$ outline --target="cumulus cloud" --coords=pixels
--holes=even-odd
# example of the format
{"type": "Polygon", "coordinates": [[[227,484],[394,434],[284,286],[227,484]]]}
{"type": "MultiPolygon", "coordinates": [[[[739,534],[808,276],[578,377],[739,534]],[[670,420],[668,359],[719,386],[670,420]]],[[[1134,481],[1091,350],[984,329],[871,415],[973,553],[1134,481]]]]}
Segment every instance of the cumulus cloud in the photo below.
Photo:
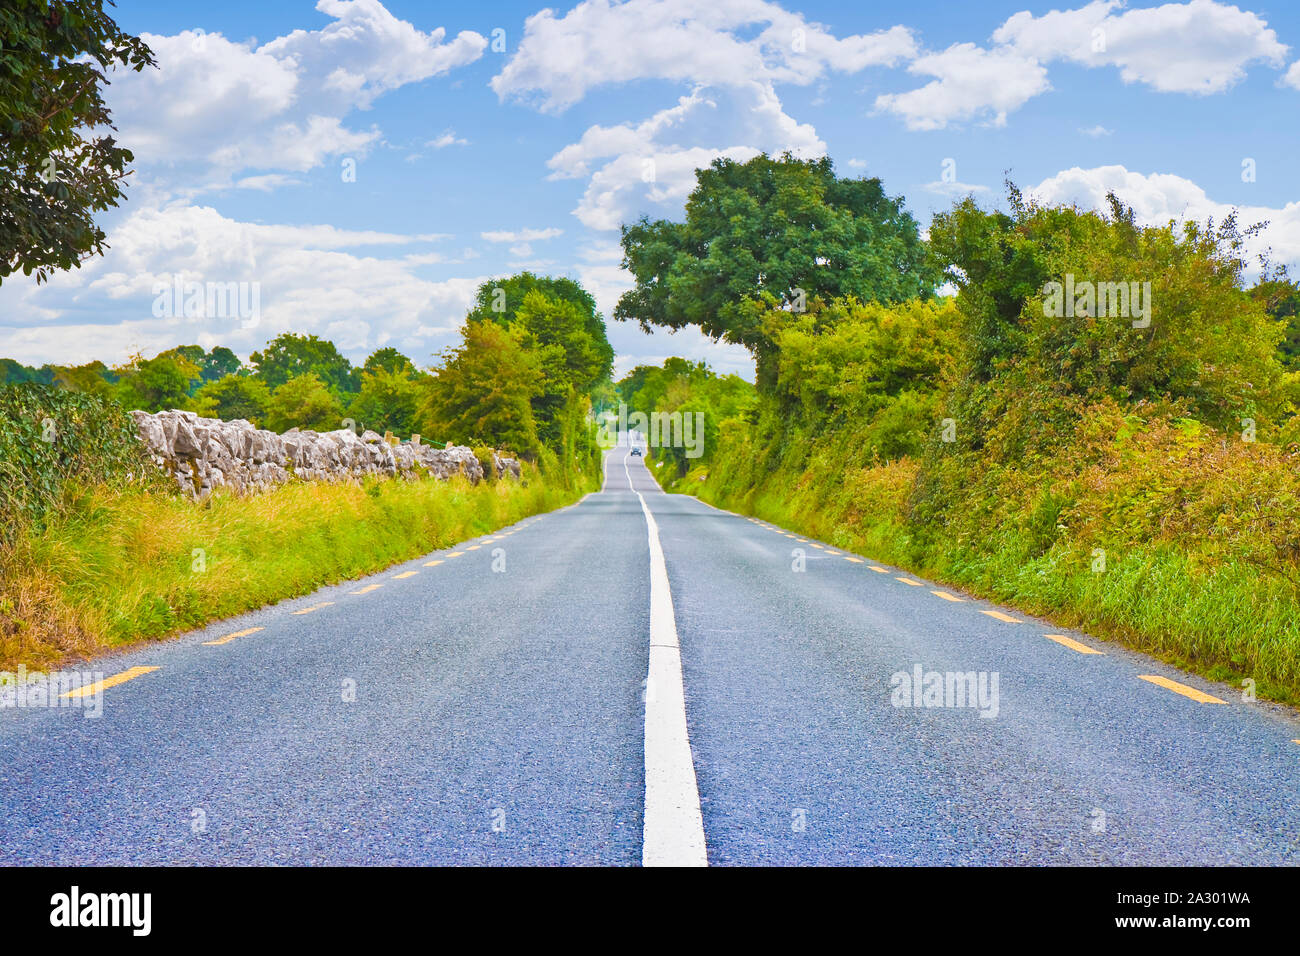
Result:
{"type": "Polygon", "coordinates": [[[332,157],[363,154],[382,136],[378,128],[350,128],[343,120],[350,112],[366,109],[384,92],[443,73],[478,59],[487,41],[475,32],[462,32],[449,41],[442,27],[426,33],[393,16],[378,0],[319,0],[316,9],[334,19],[321,30],[297,30],[262,45],[192,29],[172,36],[141,35],[154,52],[160,68],[116,75],[107,95],[122,143],[135,151],[138,163],[152,178],[186,182],[188,194],[227,184],[245,170],[308,171],[332,157]]]}
{"type": "Polygon", "coordinates": [[[8,356],[41,363],[56,355],[61,362],[120,361],[136,349],[150,354],[184,341],[225,345],[245,355],[282,331],[314,333],[333,339],[343,351],[358,357],[382,343],[392,344],[417,357],[428,356],[435,346],[449,340],[470,306],[481,277],[432,282],[417,273],[437,255],[425,252],[385,259],[362,251],[369,247],[400,249],[444,239],[436,234],[407,235],[374,231],[345,230],[329,225],[282,225],[241,222],[225,217],[213,208],[178,202],[161,209],[139,209],[109,233],[110,252],[77,270],[61,273],[39,289],[33,283],[7,282],[0,289],[0,314],[11,327],[2,330],[8,356]],[[152,305],[159,289],[169,287],[178,277],[182,282],[257,283],[261,313],[255,326],[246,327],[240,317],[154,317],[152,305]]]}
{"type": "Polygon", "coordinates": [[[663,79],[710,85],[742,84],[758,80],[809,85],[828,71],[856,72],[871,66],[889,66],[913,56],[917,46],[910,30],[900,26],[871,34],[836,38],[826,28],[764,0],[717,0],[703,5],[694,0],[630,0],[621,4],[604,0],[586,0],[561,17],[548,7],[527,19],[524,38],[514,56],[490,84],[499,97],[530,100],[545,111],[563,111],[598,86],[647,79],[663,79]]]}
{"type": "Polygon", "coordinates": [[[1031,98],[1050,89],[1046,69],[1037,60],[1008,49],[987,50],[970,43],[954,44],[943,52],[922,56],[909,65],[908,72],[937,78],[921,87],[904,93],[882,94],[875,101],[876,109],[898,114],[910,130],[939,130],[954,121],[981,119],[995,126],[1004,126],[1008,113],[1018,108],[1031,98]]]}
{"type": "Polygon", "coordinates": [[[765,0],[719,0],[702,6],[693,0],[586,0],[562,16],[547,8],[528,19],[519,49],[490,84],[500,98],[521,100],[549,112],[562,112],[598,87],[641,80],[664,80],[691,84],[691,93],[640,122],[592,126],[575,142],[556,153],[548,163],[552,179],[583,178],[589,183],[574,213],[585,226],[606,231],[647,210],[671,212],[690,193],[696,170],[721,157],[744,161],[761,152],[790,152],[804,159],[824,155],[827,148],[811,125],[798,123],[786,113],[776,91],[777,84],[810,85],[831,72],[853,73],[875,66],[892,66],[916,55],[916,42],[910,29],[899,26],[869,34],[835,37],[827,28],[765,0]]]}
{"type": "Polygon", "coordinates": [[[1116,13],[1123,5],[1117,0],[1097,0],[1076,10],[1050,12],[1038,18],[1026,11],[1013,15],[993,35],[994,41],[1041,60],[1064,59],[1087,66],[1115,66],[1126,83],[1143,83],[1160,92],[1207,94],[1222,92],[1244,78],[1247,66],[1258,61],[1281,67],[1287,48],[1259,15],[1213,0],[1194,0],[1116,13]]]}
{"type": "Polygon", "coordinates": [[[764,151],[771,153],[788,151],[800,158],[814,158],[825,154],[826,146],[811,125],[798,123],[785,113],[776,94],[768,83],[753,82],[730,87],[712,88],[698,87],[675,104],[641,122],[589,128],[578,142],[565,147],[548,161],[552,179],[588,178],[588,187],[573,214],[587,227],[607,231],[648,208],[668,212],[680,207],[695,184],[695,172],[721,156],[743,162],[764,151]]]}
{"type": "Polygon", "coordinates": [[[875,108],[897,114],[911,130],[934,130],[967,119],[1004,125],[1008,114],[1051,88],[1045,65],[1062,60],[1088,67],[1116,67],[1125,83],[1140,83],[1158,92],[1208,95],[1223,92],[1243,79],[1252,63],[1282,66],[1287,49],[1258,14],[1212,0],[1199,0],[1124,11],[1120,0],[1096,0],[1082,7],[1036,16],[1027,11],[1016,13],[993,32],[991,48],[960,42],[941,52],[923,55],[910,64],[909,72],[937,77],[925,86],[906,92],[877,96],[875,108]]]}

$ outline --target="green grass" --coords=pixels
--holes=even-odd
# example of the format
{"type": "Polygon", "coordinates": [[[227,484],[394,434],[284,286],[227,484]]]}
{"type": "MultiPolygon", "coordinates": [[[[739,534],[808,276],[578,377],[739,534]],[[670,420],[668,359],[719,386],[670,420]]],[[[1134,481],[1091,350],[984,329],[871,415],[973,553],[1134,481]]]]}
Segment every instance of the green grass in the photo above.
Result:
{"type": "Polygon", "coordinates": [[[553,482],[529,466],[521,482],[414,481],[369,479],[363,484],[293,483],[263,495],[240,497],[218,493],[201,505],[178,496],[100,488],[75,490],[40,534],[30,534],[0,556],[0,669],[55,666],[66,660],[182,632],[219,619],[369,573],[572,502],[597,486],[592,476],[553,482]]]}

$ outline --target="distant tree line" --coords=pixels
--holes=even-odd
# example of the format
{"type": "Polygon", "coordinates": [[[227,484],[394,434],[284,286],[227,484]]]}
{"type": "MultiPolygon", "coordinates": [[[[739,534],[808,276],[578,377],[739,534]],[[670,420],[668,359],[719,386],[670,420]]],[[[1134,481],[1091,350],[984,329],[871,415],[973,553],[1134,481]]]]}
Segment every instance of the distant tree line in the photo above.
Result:
{"type": "Polygon", "coordinates": [[[543,453],[594,456],[591,419],[592,395],[609,400],[613,353],[594,299],[576,281],[524,273],[483,283],[461,330],[461,342],[443,352],[438,363],[424,370],[394,347],[380,347],[355,367],[333,342],[311,334],[283,333],[250,355],[246,364],[228,347],[179,346],[148,357],[139,354],[112,368],[97,360],[80,366],[25,366],[11,359],[0,359],[0,385],[40,383],[111,398],[128,408],[152,411],[175,408],[226,420],[243,419],[277,432],[292,428],[332,430],[352,425],[404,437],[416,432],[432,440],[506,448],[531,458],[543,453]]]}

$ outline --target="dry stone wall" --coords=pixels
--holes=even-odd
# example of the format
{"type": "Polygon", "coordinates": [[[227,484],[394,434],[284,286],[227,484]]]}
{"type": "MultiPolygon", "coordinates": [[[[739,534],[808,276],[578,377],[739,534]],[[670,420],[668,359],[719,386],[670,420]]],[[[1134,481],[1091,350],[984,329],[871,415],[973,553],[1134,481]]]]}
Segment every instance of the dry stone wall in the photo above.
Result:
{"type": "MultiPolygon", "coordinates": [[[[359,435],[349,429],[327,432],[293,429],[281,434],[257,428],[246,420],[226,421],[201,417],[190,411],[171,410],[154,413],[132,411],[139,435],[156,463],[174,477],[183,491],[200,498],[223,486],[241,494],[269,490],[292,480],[321,481],[357,480],[367,475],[408,478],[435,477],[444,480],[461,473],[475,484],[484,478],[483,464],[468,446],[438,447],[407,442],[391,444],[373,430],[359,435]]],[[[518,479],[522,471],[517,460],[492,453],[498,479],[508,474],[518,479]]]]}

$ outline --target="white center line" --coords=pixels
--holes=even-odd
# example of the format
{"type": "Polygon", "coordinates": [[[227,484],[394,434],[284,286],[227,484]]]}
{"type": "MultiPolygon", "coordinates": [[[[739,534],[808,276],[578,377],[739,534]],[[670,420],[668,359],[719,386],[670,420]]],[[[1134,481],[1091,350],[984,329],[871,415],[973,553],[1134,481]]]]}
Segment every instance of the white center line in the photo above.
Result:
{"type": "Polygon", "coordinates": [[[643,496],[633,487],[626,453],[623,462],[630,490],[638,496],[646,519],[650,554],[651,604],[649,666],[645,697],[645,800],[643,826],[643,866],[708,866],[699,794],[687,728],[680,650],[669,583],[656,522],[643,496]]]}

